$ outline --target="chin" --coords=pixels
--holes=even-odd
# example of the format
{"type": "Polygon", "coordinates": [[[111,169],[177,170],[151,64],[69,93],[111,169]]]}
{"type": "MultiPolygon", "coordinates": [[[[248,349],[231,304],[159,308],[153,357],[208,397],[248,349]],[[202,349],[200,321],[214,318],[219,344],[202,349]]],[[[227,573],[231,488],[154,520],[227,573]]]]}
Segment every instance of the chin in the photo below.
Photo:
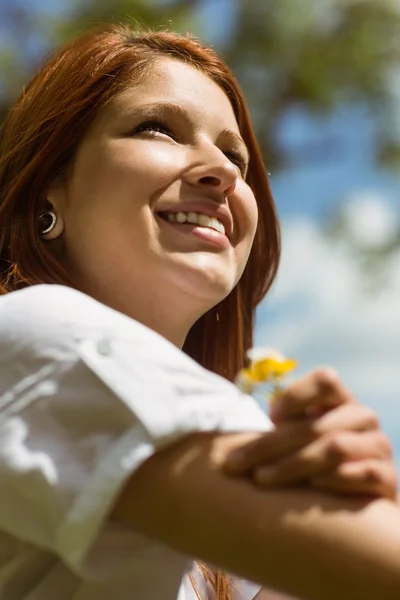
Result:
{"type": "Polygon", "coordinates": [[[218,255],[206,252],[176,254],[174,257],[168,256],[169,260],[164,262],[163,271],[164,281],[168,280],[168,287],[173,286],[187,297],[195,299],[208,310],[228,296],[237,283],[241,274],[233,257],[228,255],[218,255]]]}
{"type": "Polygon", "coordinates": [[[195,297],[210,308],[218,303],[228,296],[237,283],[236,278],[228,277],[228,273],[212,270],[201,270],[193,269],[189,270],[185,269],[180,272],[177,283],[181,289],[188,295],[195,297]]]}

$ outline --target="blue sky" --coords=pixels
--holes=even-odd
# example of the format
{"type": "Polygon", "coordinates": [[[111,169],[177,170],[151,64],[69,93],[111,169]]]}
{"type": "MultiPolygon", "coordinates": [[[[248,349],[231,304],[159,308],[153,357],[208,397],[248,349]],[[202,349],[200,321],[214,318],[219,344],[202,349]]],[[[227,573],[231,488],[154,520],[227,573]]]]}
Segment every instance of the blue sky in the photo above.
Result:
{"type": "Polygon", "coordinates": [[[343,106],[332,114],[318,117],[309,114],[303,109],[293,110],[283,121],[280,132],[281,142],[294,166],[288,170],[271,175],[271,181],[281,217],[298,214],[317,219],[323,218],[349,195],[358,190],[373,190],[385,196],[386,200],[394,206],[399,206],[399,176],[394,172],[382,168],[377,164],[376,145],[377,128],[373,116],[365,106],[343,106]],[[304,149],[307,158],[301,159],[304,149]]]}
{"type": "Polygon", "coordinates": [[[395,447],[396,461],[400,468],[400,270],[400,250],[380,269],[386,276],[386,285],[379,287],[375,294],[367,294],[363,288],[363,274],[344,237],[333,242],[326,236],[321,226],[338,205],[347,206],[350,229],[366,243],[374,243],[392,234],[394,221],[399,223],[400,209],[399,180],[395,173],[384,170],[377,164],[375,154],[375,128],[372,116],[362,107],[344,107],[329,117],[314,119],[299,111],[289,116],[282,128],[282,142],[293,154],[294,168],[272,175],[271,181],[283,226],[283,261],[276,285],[259,309],[256,331],[256,342],[281,348],[298,359],[301,373],[319,365],[333,365],[361,401],[373,407],[378,412],[383,427],[390,436],[395,447]],[[334,151],[324,160],[300,160],[296,149],[306,145],[311,147],[323,138],[332,140],[334,151]]]}

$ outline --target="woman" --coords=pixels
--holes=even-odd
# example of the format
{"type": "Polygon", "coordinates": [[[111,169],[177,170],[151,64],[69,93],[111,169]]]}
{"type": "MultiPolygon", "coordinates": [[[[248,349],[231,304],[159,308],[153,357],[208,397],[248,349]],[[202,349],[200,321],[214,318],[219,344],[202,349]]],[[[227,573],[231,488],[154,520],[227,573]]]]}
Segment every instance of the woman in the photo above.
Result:
{"type": "Polygon", "coordinates": [[[0,343],[2,390],[0,520],[2,559],[0,578],[4,598],[58,599],[125,598],[186,600],[211,593],[217,598],[267,598],[269,593],[250,586],[240,592],[241,582],[198,566],[186,576],[192,555],[254,581],[306,598],[371,597],[391,598],[388,583],[400,584],[400,577],[393,557],[398,548],[395,526],[385,526],[399,511],[389,500],[370,501],[364,494],[395,497],[395,480],[387,441],[379,431],[375,416],[353,402],[350,394],[328,371],[316,372],[292,386],[277,405],[275,432],[256,405],[230,385],[251,345],[254,310],[272,282],[278,265],[279,237],[274,206],[246,107],[233,75],[211,50],[192,40],[167,33],[135,34],[127,28],[115,27],[83,36],[58,53],[34,78],[10,114],[2,134],[0,173],[1,205],[0,209],[3,297],[0,304],[0,343]],[[252,472],[260,485],[266,464],[271,469],[265,483],[304,483],[298,490],[261,490],[246,476],[252,472]],[[361,495],[346,501],[325,492],[334,489],[361,495]],[[313,575],[313,566],[324,574],[325,589],[322,593],[313,575]],[[370,548],[377,530],[388,529],[386,538],[370,548]],[[311,419],[306,416],[316,408],[321,416],[311,419]],[[235,461],[232,449],[246,452],[235,461]]]}

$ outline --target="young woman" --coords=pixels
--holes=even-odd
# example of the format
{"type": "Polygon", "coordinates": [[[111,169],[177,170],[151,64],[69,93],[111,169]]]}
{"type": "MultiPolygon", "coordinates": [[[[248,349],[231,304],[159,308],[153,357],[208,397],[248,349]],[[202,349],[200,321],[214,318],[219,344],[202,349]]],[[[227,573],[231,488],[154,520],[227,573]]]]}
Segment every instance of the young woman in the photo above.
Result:
{"type": "Polygon", "coordinates": [[[394,598],[390,585],[400,589],[399,550],[399,512],[395,504],[396,480],[388,443],[372,412],[358,405],[330,370],[317,371],[293,385],[276,405],[276,430],[251,399],[241,394],[231,383],[251,346],[254,311],[271,284],[278,266],[279,234],[274,205],[243,97],[232,74],[215,53],[192,39],[165,32],[138,34],[125,27],[112,27],[85,35],[62,50],[39,71],[10,113],[2,133],[0,153],[0,243],[2,295],[0,302],[1,409],[0,430],[0,581],[3,600],[101,600],[114,595],[117,599],[164,600],[207,598],[247,600],[277,597],[265,590],[192,562],[192,556],[269,587],[305,598],[394,598]],[[347,499],[328,493],[331,489],[355,496],[347,499]],[[294,489],[277,489],[282,483],[300,484],[294,489]]]}

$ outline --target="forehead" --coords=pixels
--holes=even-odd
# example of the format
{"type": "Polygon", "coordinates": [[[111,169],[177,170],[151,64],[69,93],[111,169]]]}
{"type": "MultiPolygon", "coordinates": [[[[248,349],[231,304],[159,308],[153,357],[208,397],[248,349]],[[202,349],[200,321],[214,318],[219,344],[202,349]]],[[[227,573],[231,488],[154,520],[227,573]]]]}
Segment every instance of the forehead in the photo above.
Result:
{"type": "Polygon", "coordinates": [[[184,107],[199,124],[210,125],[220,129],[227,128],[239,133],[238,125],[230,102],[224,91],[209,77],[197,69],[179,60],[166,58],[158,60],[152,64],[149,70],[142,78],[113,99],[110,107],[120,114],[130,110],[133,105],[145,105],[158,102],[169,102],[178,104],[184,107]]]}

